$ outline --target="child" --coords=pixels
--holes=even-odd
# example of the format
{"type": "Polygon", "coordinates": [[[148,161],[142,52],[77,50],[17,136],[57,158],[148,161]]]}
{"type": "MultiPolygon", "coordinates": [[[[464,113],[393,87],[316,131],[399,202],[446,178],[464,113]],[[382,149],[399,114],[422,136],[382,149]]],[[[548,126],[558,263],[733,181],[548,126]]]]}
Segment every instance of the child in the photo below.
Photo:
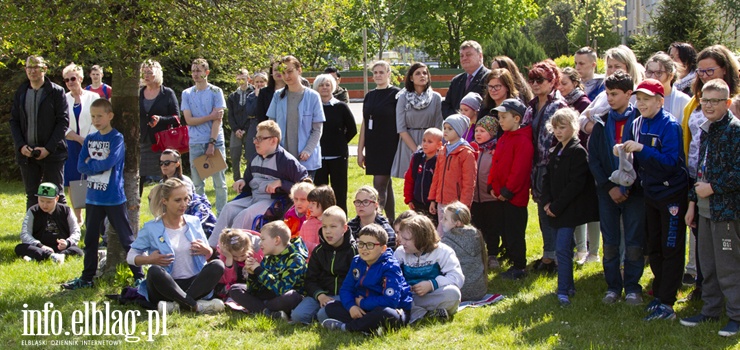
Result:
{"type": "Polygon", "coordinates": [[[644,320],[664,319],[673,320],[676,316],[672,306],[676,300],[676,295],[682,279],[685,254],[686,225],[684,219],[688,204],[688,177],[684,157],[681,125],[669,114],[663,110],[663,86],[658,80],[646,79],[638,85],[633,93],[637,98],[637,106],[642,116],[635,119],[632,125],[626,125],[623,144],[614,146],[613,151],[616,156],[621,145],[626,153],[633,153],[637,172],[641,180],[645,196],[645,215],[650,267],[655,277],[653,283],[653,294],[655,298],[646,308],[649,314],[644,320]]]}
{"type": "Polygon", "coordinates": [[[385,229],[388,237],[386,242],[388,247],[392,249],[396,247],[396,232],[385,217],[381,215],[379,209],[378,192],[371,186],[366,185],[360,187],[355,194],[355,199],[353,203],[356,210],[357,216],[347,223],[355,239],[359,238],[359,233],[362,228],[370,224],[374,223],[379,225],[385,229]]]}
{"type": "Polygon", "coordinates": [[[512,267],[501,275],[508,279],[519,279],[525,276],[526,256],[526,248],[525,233],[528,215],[527,208],[529,200],[530,178],[534,149],[532,141],[532,131],[530,125],[522,126],[522,119],[527,107],[517,99],[506,99],[498,107],[494,108],[498,113],[500,126],[505,132],[497,142],[496,150],[493,155],[491,168],[487,182],[489,193],[499,200],[495,202],[495,209],[489,214],[495,216],[496,227],[506,245],[506,251],[512,263],[512,267]]]}
{"type": "Polygon", "coordinates": [[[475,143],[477,144],[479,151],[477,163],[476,186],[474,193],[473,202],[470,210],[472,214],[473,225],[480,229],[486,243],[488,257],[487,258],[488,268],[497,269],[500,267],[497,258],[499,254],[499,250],[500,234],[495,228],[498,223],[494,220],[495,216],[490,214],[496,210],[496,204],[497,198],[491,195],[487,189],[488,185],[487,180],[490,174],[493,156],[497,141],[500,128],[498,119],[492,116],[485,116],[479,120],[475,128],[475,143]]]}
{"type": "Polygon", "coordinates": [[[284,215],[283,220],[290,229],[291,231],[291,239],[298,237],[302,226],[308,217],[308,208],[309,206],[307,196],[315,187],[308,177],[304,180],[293,185],[290,190],[290,197],[293,202],[293,204],[284,215]]]}
{"type": "Polygon", "coordinates": [[[445,321],[450,319],[457,311],[461,298],[461,291],[465,278],[454,250],[440,241],[438,234],[431,220],[418,214],[401,222],[398,235],[402,237],[402,243],[394,253],[394,257],[399,261],[404,277],[410,286],[413,298],[413,305],[411,314],[410,323],[414,323],[424,317],[437,318],[445,321]]]}
{"type": "Polygon", "coordinates": [[[430,217],[436,222],[436,217],[430,214],[428,210],[430,205],[428,198],[437,160],[437,154],[442,147],[442,131],[436,128],[430,128],[424,131],[421,148],[412,155],[411,163],[405,175],[404,188],[404,200],[410,209],[414,210],[419,213],[430,217]]]}
{"type": "Polygon", "coordinates": [[[322,226],[321,216],[325,208],[336,205],[336,199],[332,188],[326,185],[322,185],[312,190],[308,195],[308,218],[300,230],[300,236],[307,248],[309,261],[315,247],[319,245],[320,241],[319,236],[319,232],[322,226]]]}
{"type": "Polygon", "coordinates": [[[442,225],[445,234],[441,242],[450,247],[455,253],[460,263],[464,277],[464,283],[461,289],[461,301],[477,301],[482,299],[487,293],[488,255],[483,237],[477,229],[471,225],[471,211],[460,202],[453,202],[445,208],[442,225]]]}
{"type": "MultiPolygon", "coordinates": [[[[261,262],[264,256],[262,250],[259,250],[260,244],[259,232],[236,229],[225,229],[220,236],[219,243],[217,249],[219,253],[219,259],[224,262],[224,273],[216,288],[217,293],[219,297],[226,297],[232,285],[238,283],[246,283],[244,270],[246,258],[253,257],[257,262],[261,262]],[[254,251],[254,247],[257,247],[258,251],[254,251]]],[[[233,303],[231,306],[237,304],[233,303]]]]}
{"type": "Polygon", "coordinates": [[[475,181],[476,167],[475,152],[467,141],[460,138],[469,127],[469,118],[459,114],[455,114],[445,118],[443,136],[447,143],[444,149],[439,154],[428,198],[431,202],[429,210],[432,215],[439,215],[441,221],[445,205],[454,201],[460,201],[469,207],[472,203],[475,181]]]}
{"type": "Polygon", "coordinates": [[[595,180],[603,245],[603,266],[607,287],[607,291],[601,302],[612,304],[619,300],[624,289],[626,303],[630,305],[642,305],[642,286],[638,283],[643,273],[645,260],[643,250],[645,235],[644,197],[642,188],[637,180],[630,186],[621,186],[609,179],[612,173],[618,169],[619,159],[612,154],[613,146],[622,142],[625,126],[631,124],[639,112],[629,103],[634,86],[631,76],[621,71],[617,71],[605,79],[606,95],[610,108],[608,112],[594,117],[595,121],[588,145],[589,168],[595,180]],[[625,252],[622,276],[620,246],[624,236],[625,252]]]}
{"type": "MultiPolygon", "coordinates": [[[[96,274],[98,266],[98,246],[101,232],[104,228],[103,223],[107,216],[110,223],[117,233],[124,252],[128,252],[135,237],[127,220],[126,197],[124,193],[123,176],[125,149],[123,135],[112,127],[110,123],[114,116],[111,103],[104,99],[98,99],[92,103],[91,108],[92,123],[98,131],[87,136],[81,150],[78,162],[78,169],[80,173],[87,175],[88,188],[86,198],[86,227],[84,268],[80,277],[63,284],[62,288],[69,289],[88,288],[93,287],[93,278],[96,274]]],[[[129,265],[135,280],[140,280],[144,278],[141,268],[133,265],[129,265]]]]}
{"type": "Polygon", "coordinates": [[[738,247],[738,228],[740,228],[740,185],[737,180],[738,172],[740,168],[740,122],[728,109],[731,103],[730,90],[726,82],[721,79],[714,79],[703,85],[701,103],[703,112],[708,121],[702,125],[703,132],[701,138],[699,175],[697,184],[689,192],[690,201],[685,221],[692,226],[697,226],[695,218],[698,222],[699,236],[698,244],[702,271],[704,275],[702,299],[704,303],[700,314],[680,320],[682,325],[693,326],[709,321],[718,321],[721,315],[723,300],[726,304],[726,312],[729,320],[726,326],[719,331],[719,336],[734,336],[740,328],[740,303],[738,299],[737,267],[740,260],[740,251],[738,247]]]}
{"type": "Polygon", "coordinates": [[[560,305],[565,307],[570,305],[569,296],[575,295],[575,289],[573,275],[573,257],[574,243],[573,236],[576,227],[585,223],[598,220],[598,207],[593,177],[590,172],[587,159],[587,152],[580,144],[577,134],[579,127],[578,120],[579,114],[571,108],[564,108],[556,111],[546,125],[553,133],[558,143],[550,153],[550,158],[545,176],[542,197],[545,212],[550,218],[550,224],[556,231],[556,253],[558,264],[558,280],[557,295],[560,305]]]}
{"type": "Polygon", "coordinates": [[[412,298],[409,286],[404,278],[398,261],[393,257],[393,253],[387,246],[388,236],[384,228],[376,224],[370,224],[360,229],[357,245],[359,254],[353,258],[349,271],[340,288],[340,301],[326,304],[326,313],[329,318],[322,322],[322,326],[328,329],[334,329],[344,331],[370,332],[376,330],[381,326],[386,325],[395,328],[406,324],[412,308],[412,298]]]}
{"type": "Polygon", "coordinates": [[[474,140],[475,126],[477,123],[481,105],[483,99],[478,93],[474,92],[470,92],[462,99],[460,103],[460,107],[458,113],[465,116],[469,118],[470,126],[460,137],[468,142],[473,142],[474,140]]]}
{"type": "Polygon", "coordinates": [[[346,213],[338,206],[329,206],[323,213],[321,220],[322,226],[319,233],[322,239],[320,244],[316,247],[308,265],[305,280],[306,297],[292,312],[292,321],[308,324],[316,317],[320,323],[328,318],[324,308],[328,303],[340,299],[339,292],[341,285],[348,273],[353,258],[358,252],[355,241],[347,225],[346,213]]]}
{"type": "Polygon", "coordinates": [[[266,256],[260,264],[254,257],[248,257],[245,262],[245,268],[248,274],[247,283],[233,285],[228,295],[248,313],[262,313],[287,320],[289,312],[297,306],[302,300],[304,277],[307,268],[306,261],[307,253],[303,244],[299,238],[290,240],[290,230],[283,221],[274,221],[263,226],[260,236],[262,253],[266,256]]]}
{"type": "Polygon", "coordinates": [[[49,182],[41,183],[37,192],[38,203],[29,208],[23,221],[20,237],[22,242],[15,247],[16,255],[28,261],[34,260],[39,261],[45,260],[50,258],[55,262],[60,264],[64,263],[65,255],[83,255],[83,251],[76,245],[80,239],[80,230],[73,211],[67,206],[58,202],[59,198],[59,191],[56,185],[49,182]]]}
{"type": "Polygon", "coordinates": [[[98,94],[102,98],[110,100],[112,95],[112,87],[109,85],[102,82],[104,74],[102,67],[98,65],[93,65],[90,69],[89,77],[90,77],[92,84],[85,87],[85,90],[91,91],[98,94]]]}

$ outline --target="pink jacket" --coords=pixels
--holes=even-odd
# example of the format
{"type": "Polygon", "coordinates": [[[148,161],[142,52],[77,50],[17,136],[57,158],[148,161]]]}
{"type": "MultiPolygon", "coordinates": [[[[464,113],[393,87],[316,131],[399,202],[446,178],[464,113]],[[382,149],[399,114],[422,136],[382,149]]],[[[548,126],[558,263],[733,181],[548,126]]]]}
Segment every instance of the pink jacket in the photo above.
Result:
{"type": "Polygon", "coordinates": [[[314,249],[320,242],[319,235],[319,231],[322,226],[322,222],[317,218],[313,217],[309,217],[303,224],[300,230],[300,234],[299,235],[305,244],[308,251],[308,257],[307,261],[310,260],[312,253],[314,249]]]}

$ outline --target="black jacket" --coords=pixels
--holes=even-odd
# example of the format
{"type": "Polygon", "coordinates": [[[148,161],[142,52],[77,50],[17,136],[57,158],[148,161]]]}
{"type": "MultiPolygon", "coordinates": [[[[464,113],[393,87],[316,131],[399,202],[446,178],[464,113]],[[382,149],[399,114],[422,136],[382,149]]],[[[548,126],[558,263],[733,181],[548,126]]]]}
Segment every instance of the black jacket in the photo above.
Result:
{"type": "Polygon", "coordinates": [[[305,289],[308,296],[316,298],[323,293],[332,296],[339,295],[339,290],[349,270],[353,259],[358,253],[356,243],[350,229],[345,232],[343,241],[339,248],[335,248],[327,243],[324,239],[322,229],[319,230],[320,243],[314,250],[309,261],[305,279],[305,289]]]}
{"type": "Polygon", "coordinates": [[[261,91],[257,99],[257,105],[255,113],[257,117],[258,122],[266,121],[268,118],[266,114],[272,101],[275,91],[274,87],[267,86],[259,90],[261,91]]]}
{"type": "Polygon", "coordinates": [[[599,220],[598,204],[595,186],[595,182],[588,165],[587,152],[579,143],[578,139],[572,139],[563,150],[562,143],[558,143],[550,154],[550,159],[544,181],[542,197],[542,203],[550,203],[549,209],[556,217],[549,217],[550,225],[555,228],[574,227],[599,220]],[[558,155],[562,148],[562,154],[558,155]]]}
{"type": "MultiPolygon", "coordinates": [[[[45,159],[52,161],[59,161],[67,159],[67,147],[65,141],[65,134],[69,124],[68,106],[64,90],[61,86],[52,83],[48,77],[44,77],[44,83],[40,89],[40,102],[37,114],[37,144],[27,146],[34,147],[45,147],[49,154],[45,159]]],[[[30,87],[30,81],[25,81],[18,89],[15,95],[11,109],[10,129],[13,138],[17,164],[24,164],[29,160],[20,151],[23,146],[27,145],[28,121],[25,109],[27,91],[30,87]]]]}
{"type": "Polygon", "coordinates": [[[140,143],[146,143],[147,141],[152,144],[156,143],[155,133],[168,129],[171,126],[178,126],[180,122],[185,120],[180,118],[180,110],[178,101],[174,91],[170,88],[164,86],[160,86],[160,91],[155,100],[148,113],[146,111],[143,104],[144,98],[143,94],[145,87],[141,88],[139,94],[140,128],[140,143]],[[159,115],[160,119],[154,128],[149,127],[150,118],[154,115],[159,115]]]}
{"type": "Polygon", "coordinates": [[[457,113],[462,98],[470,92],[475,92],[483,96],[487,93],[486,88],[483,84],[483,78],[491,71],[484,66],[482,66],[474,77],[467,89],[465,87],[467,80],[467,73],[464,72],[456,76],[452,79],[444,101],[442,103],[442,109],[443,117],[445,118],[453,114],[457,113]]]}
{"type": "Polygon", "coordinates": [[[249,127],[249,117],[254,117],[257,100],[257,95],[251,95],[254,91],[254,87],[250,84],[246,90],[247,98],[246,96],[247,102],[243,106],[239,104],[240,94],[236,91],[230,93],[226,101],[229,125],[232,131],[241,130],[246,131],[249,127]]]}
{"type": "Polygon", "coordinates": [[[323,130],[320,142],[322,153],[322,157],[338,156],[348,158],[348,144],[357,133],[357,127],[352,113],[347,103],[334,101],[337,103],[331,104],[323,104],[323,109],[326,120],[323,126],[323,130]]]}

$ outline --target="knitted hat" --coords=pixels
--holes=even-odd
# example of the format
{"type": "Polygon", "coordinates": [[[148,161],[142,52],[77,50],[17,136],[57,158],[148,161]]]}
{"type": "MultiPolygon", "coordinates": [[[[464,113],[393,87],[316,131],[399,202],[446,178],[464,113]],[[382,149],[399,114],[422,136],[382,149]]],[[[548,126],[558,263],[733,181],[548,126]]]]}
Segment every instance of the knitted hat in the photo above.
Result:
{"type": "Polygon", "coordinates": [[[478,93],[474,92],[470,92],[461,100],[460,105],[465,105],[472,109],[476,111],[480,111],[480,106],[483,99],[482,98],[478,93]]]}
{"type": "Polygon", "coordinates": [[[55,184],[48,182],[43,182],[45,183],[41,183],[38,189],[36,196],[41,197],[50,198],[54,198],[59,194],[57,186],[55,184]]]}
{"type": "Polygon", "coordinates": [[[500,127],[497,119],[491,116],[485,116],[476,122],[476,127],[481,127],[487,131],[492,137],[496,136],[500,127]]]}
{"type": "Polygon", "coordinates": [[[444,123],[448,124],[452,127],[459,137],[463,137],[462,136],[468,129],[470,125],[470,119],[464,115],[458,114],[454,114],[447,117],[444,121],[444,123]]]}

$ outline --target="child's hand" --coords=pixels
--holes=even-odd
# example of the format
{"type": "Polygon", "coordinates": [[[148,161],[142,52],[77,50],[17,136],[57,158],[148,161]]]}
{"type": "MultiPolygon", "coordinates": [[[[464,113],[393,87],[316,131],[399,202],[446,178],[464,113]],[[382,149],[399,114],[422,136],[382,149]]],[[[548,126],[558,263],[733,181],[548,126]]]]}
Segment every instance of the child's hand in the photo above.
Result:
{"type": "Polygon", "coordinates": [[[413,202],[409,202],[408,205],[408,207],[412,210],[416,210],[413,202]]]}
{"type": "Polygon", "coordinates": [[[436,202],[432,201],[430,205],[429,210],[430,214],[435,215],[437,214],[437,206],[436,202]]]}
{"type": "Polygon", "coordinates": [[[695,185],[695,190],[697,195],[701,198],[706,198],[713,194],[714,192],[710,183],[702,182],[697,182],[695,185]]]}
{"type": "Polygon", "coordinates": [[[50,247],[45,245],[41,245],[43,246],[39,249],[41,249],[50,253],[55,253],[55,251],[50,247]]]}
{"type": "Polygon", "coordinates": [[[246,271],[250,274],[254,274],[254,273],[256,269],[260,264],[252,257],[250,257],[245,260],[245,265],[244,267],[246,271]]]}
{"type": "Polygon", "coordinates": [[[643,145],[637,142],[631,140],[626,142],[623,145],[624,151],[630,153],[635,152],[639,152],[643,150],[643,145]]]}
{"type": "Polygon", "coordinates": [[[423,296],[432,291],[433,289],[433,285],[431,281],[423,281],[411,286],[411,291],[415,294],[419,296],[423,296]]]}
{"type": "MultiPolygon", "coordinates": [[[[500,196],[497,196],[497,199],[500,201],[507,201],[507,198],[502,195],[498,195],[500,196]]],[[[493,195],[493,190],[492,193],[493,195]]]]}
{"type": "Polygon", "coordinates": [[[209,245],[208,244],[203,242],[203,241],[199,239],[192,242],[191,243],[191,254],[194,255],[202,255],[208,257],[212,256],[212,251],[209,245]]]}
{"type": "Polygon", "coordinates": [[[349,311],[350,315],[353,319],[357,319],[363,317],[365,314],[364,310],[363,310],[358,306],[352,306],[350,310],[349,311]]]}
{"type": "Polygon", "coordinates": [[[173,255],[171,254],[160,254],[159,250],[154,250],[149,256],[149,264],[153,265],[164,266],[162,267],[167,266],[171,264],[174,260],[173,255]]]}
{"type": "Polygon", "coordinates": [[[57,249],[61,251],[66,249],[68,247],[67,242],[65,239],[57,239],[57,244],[58,242],[57,249]]]}
{"type": "Polygon", "coordinates": [[[617,157],[619,156],[619,148],[623,146],[622,144],[615,144],[612,149],[613,153],[614,156],[617,157]]]}
{"type": "Polygon", "coordinates": [[[226,266],[232,266],[233,264],[233,256],[227,248],[223,247],[220,250],[221,255],[223,255],[223,259],[225,267],[226,266]]]}
{"type": "Polygon", "coordinates": [[[280,188],[282,184],[280,179],[278,179],[270,183],[266,186],[266,192],[272,194],[274,194],[275,193],[277,188],[280,188]]]}
{"type": "Polygon", "coordinates": [[[232,188],[236,191],[234,192],[240,193],[242,189],[245,185],[245,181],[243,179],[239,179],[233,183],[232,188]]]}
{"type": "Polygon", "coordinates": [[[322,294],[318,296],[317,301],[319,302],[320,306],[320,307],[324,307],[329,303],[333,301],[334,301],[334,299],[325,294],[322,294]]]}
{"type": "Polygon", "coordinates": [[[550,210],[550,203],[548,203],[544,206],[544,210],[548,216],[552,217],[556,217],[550,210]]]}
{"type": "Polygon", "coordinates": [[[622,193],[621,189],[619,187],[615,187],[610,190],[609,189],[609,194],[612,200],[617,204],[619,204],[627,200],[627,196],[626,195],[622,193]]]}
{"type": "Polygon", "coordinates": [[[356,305],[359,306],[357,307],[362,306],[360,305],[362,300],[363,300],[363,297],[361,296],[357,296],[355,299],[356,305]]]}
{"type": "Polygon", "coordinates": [[[215,151],[215,146],[213,143],[209,143],[205,154],[209,157],[214,155],[215,151]]]}
{"type": "Polygon", "coordinates": [[[694,221],[695,217],[695,204],[692,202],[690,202],[687,211],[685,215],[685,222],[688,226],[692,228],[696,228],[696,222],[694,221]]]}

